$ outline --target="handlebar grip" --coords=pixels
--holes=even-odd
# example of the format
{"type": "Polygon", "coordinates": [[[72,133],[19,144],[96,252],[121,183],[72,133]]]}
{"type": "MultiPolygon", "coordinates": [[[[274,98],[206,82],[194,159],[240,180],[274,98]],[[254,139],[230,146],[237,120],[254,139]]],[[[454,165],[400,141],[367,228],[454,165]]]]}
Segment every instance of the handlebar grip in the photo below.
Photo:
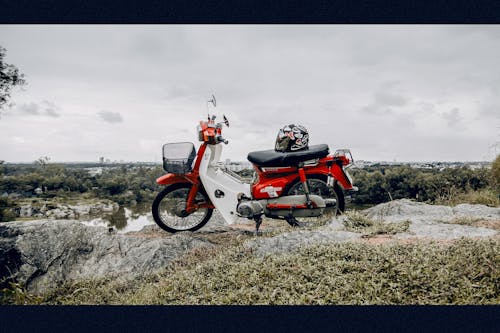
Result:
{"type": "Polygon", "coordinates": [[[228,140],[225,139],[221,136],[217,136],[217,141],[220,142],[225,143],[226,145],[228,144],[228,140]]]}

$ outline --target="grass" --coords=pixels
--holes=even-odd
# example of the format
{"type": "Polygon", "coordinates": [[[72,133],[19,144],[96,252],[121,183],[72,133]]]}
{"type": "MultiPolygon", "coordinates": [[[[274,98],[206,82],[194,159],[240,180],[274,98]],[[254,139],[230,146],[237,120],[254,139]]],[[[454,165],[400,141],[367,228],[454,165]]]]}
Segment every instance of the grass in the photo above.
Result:
{"type": "Polygon", "coordinates": [[[0,304],[8,304],[27,305],[40,304],[42,300],[42,297],[29,293],[21,284],[13,282],[9,282],[9,288],[3,288],[0,292],[0,304]]]}
{"type": "Polygon", "coordinates": [[[409,231],[410,220],[406,220],[401,222],[395,222],[391,223],[378,220],[374,220],[361,213],[357,211],[349,211],[345,213],[346,218],[342,221],[344,225],[348,231],[360,232],[364,233],[362,237],[369,237],[380,234],[387,234],[392,235],[397,233],[409,231]]]}
{"type": "Polygon", "coordinates": [[[470,240],[462,239],[449,245],[436,243],[371,245],[359,243],[346,243],[305,248],[295,253],[269,256],[263,258],[255,257],[240,246],[209,251],[195,251],[178,261],[163,273],[129,281],[110,278],[69,283],[42,297],[42,304],[498,304],[500,300],[500,242],[496,240],[470,240]]]}
{"type": "Polygon", "coordinates": [[[438,222],[452,224],[466,225],[476,227],[484,227],[500,231],[500,221],[498,220],[488,220],[480,218],[478,218],[470,216],[459,216],[461,217],[457,217],[450,220],[442,220],[438,222]]]}
{"type": "Polygon", "coordinates": [[[454,206],[464,203],[473,204],[480,204],[485,205],[491,207],[500,207],[500,200],[499,193],[490,188],[475,191],[459,192],[449,196],[449,197],[436,200],[435,204],[454,206]]]}
{"type": "Polygon", "coordinates": [[[470,226],[474,226],[478,223],[477,222],[484,220],[483,219],[469,216],[459,216],[461,217],[456,217],[451,220],[443,220],[439,222],[450,224],[466,225],[470,226]]]}

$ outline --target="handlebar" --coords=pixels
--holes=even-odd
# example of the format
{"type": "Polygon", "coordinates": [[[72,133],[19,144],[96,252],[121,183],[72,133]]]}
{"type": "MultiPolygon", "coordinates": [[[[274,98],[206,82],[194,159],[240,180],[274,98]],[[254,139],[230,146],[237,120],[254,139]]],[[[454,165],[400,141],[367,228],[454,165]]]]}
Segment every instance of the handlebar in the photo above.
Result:
{"type": "Polygon", "coordinates": [[[216,139],[217,137],[217,142],[222,142],[227,145],[228,144],[228,140],[225,139],[221,136],[217,136],[216,139]]]}

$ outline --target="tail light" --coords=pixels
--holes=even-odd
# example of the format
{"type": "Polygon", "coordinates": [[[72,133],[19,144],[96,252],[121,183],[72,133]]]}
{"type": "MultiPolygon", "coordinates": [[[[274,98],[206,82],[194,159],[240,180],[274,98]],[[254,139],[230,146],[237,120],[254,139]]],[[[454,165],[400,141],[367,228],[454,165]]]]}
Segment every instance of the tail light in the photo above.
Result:
{"type": "Polygon", "coordinates": [[[350,149],[339,149],[335,151],[334,156],[333,154],[334,159],[342,161],[342,165],[345,166],[346,166],[354,162],[350,149]]]}

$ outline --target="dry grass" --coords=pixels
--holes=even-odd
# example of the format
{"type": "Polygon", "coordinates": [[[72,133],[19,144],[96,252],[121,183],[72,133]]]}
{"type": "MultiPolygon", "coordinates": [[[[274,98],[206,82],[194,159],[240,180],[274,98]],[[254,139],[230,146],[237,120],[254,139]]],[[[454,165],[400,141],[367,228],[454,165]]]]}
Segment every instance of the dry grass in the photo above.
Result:
{"type": "Polygon", "coordinates": [[[463,203],[474,204],[480,204],[492,207],[500,207],[500,202],[499,193],[491,189],[482,189],[477,191],[459,192],[448,197],[436,201],[435,203],[437,204],[453,206],[463,203]]]}
{"type": "Polygon", "coordinates": [[[458,217],[451,219],[453,220],[443,220],[439,222],[444,223],[453,224],[466,225],[476,227],[484,227],[497,230],[500,230],[500,220],[485,220],[485,219],[468,216],[460,216],[462,217],[458,217]]]}
{"type": "Polygon", "coordinates": [[[347,230],[357,232],[362,232],[364,237],[370,237],[376,235],[384,234],[393,235],[397,233],[404,232],[408,231],[410,223],[411,222],[407,220],[400,222],[396,222],[390,223],[371,219],[365,215],[357,211],[350,211],[345,213],[346,218],[342,221],[347,230]]]}
{"type": "Polygon", "coordinates": [[[475,226],[477,222],[482,221],[482,220],[483,219],[474,217],[468,216],[459,216],[461,217],[456,217],[450,220],[443,220],[439,222],[450,224],[466,225],[471,226],[475,226]]]}
{"type": "Polygon", "coordinates": [[[499,288],[500,284],[500,242],[496,240],[467,240],[463,239],[449,244],[428,243],[422,244],[395,244],[373,245],[357,243],[347,243],[306,248],[296,253],[258,258],[238,246],[201,253],[196,251],[176,263],[163,273],[132,281],[123,281],[112,279],[85,281],[65,285],[44,296],[43,303],[48,304],[498,304],[500,300],[499,288]]]}

